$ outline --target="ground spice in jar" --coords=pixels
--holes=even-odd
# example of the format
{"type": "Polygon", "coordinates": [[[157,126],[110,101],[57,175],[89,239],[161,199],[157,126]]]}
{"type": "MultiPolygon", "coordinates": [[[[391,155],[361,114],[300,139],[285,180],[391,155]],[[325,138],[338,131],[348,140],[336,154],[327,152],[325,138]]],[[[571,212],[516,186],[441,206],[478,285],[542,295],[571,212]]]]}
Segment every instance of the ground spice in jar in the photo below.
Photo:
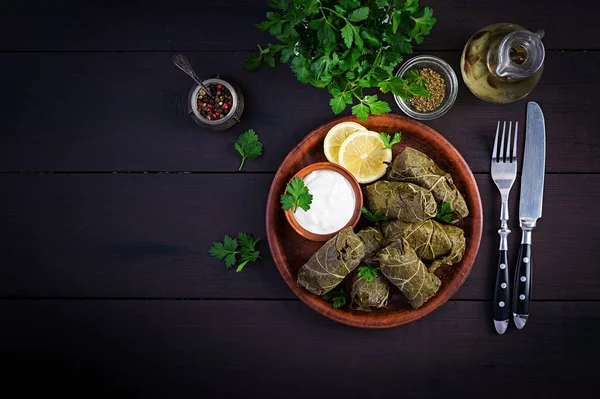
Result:
{"type": "Polygon", "coordinates": [[[424,68],[417,71],[421,76],[423,80],[428,83],[427,88],[431,96],[427,97],[416,96],[409,99],[410,104],[419,112],[426,112],[433,111],[440,106],[445,96],[445,83],[444,79],[440,74],[429,68],[424,68]]]}
{"type": "Polygon", "coordinates": [[[224,86],[220,84],[209,84],[208,88],[212,94],[210,96],[201,89],[199,91],[197,101],[197,108],[201,116],[208,120],[218,120],[224,118],[231,110],[233,103],[231,92],[224,86]]]}

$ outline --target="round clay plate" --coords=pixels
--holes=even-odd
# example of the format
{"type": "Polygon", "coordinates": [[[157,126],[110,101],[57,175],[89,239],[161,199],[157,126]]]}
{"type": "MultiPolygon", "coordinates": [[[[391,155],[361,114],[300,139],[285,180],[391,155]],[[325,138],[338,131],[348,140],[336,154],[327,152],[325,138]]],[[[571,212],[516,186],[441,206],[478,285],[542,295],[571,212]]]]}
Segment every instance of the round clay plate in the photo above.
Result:
{"type": "MultiPolygon", "coordinates": [[[[480,196],[474,177],[469,167],[458,151],[441,135],[426,125],[403,116],[391,114],[377,116],[370,116],[365,124],[353,116],[336,119],[314,130],[287,155],[275,176],[268,196],[266,214],[266,228],[269,245],[273,258],[280,273],[290,288],[300,300],[319,313],[333,320],[351,326],[366,328],[386,328],[398,326],[417,320],[441,306],[453,296],[464,282],[470,272],[480,245],[482,230],[482,208],[480,196]],[[435,273],[443,282],[437,294],[418,309],[413,309],[394,286],[387,308],[374,309],[370,312],[352,310],[347,305],[336,310],[329,302],[296,285],[297,274],[301,266],[325,243],[306,240],[294,231],[287,221],[279,201],[280,196],[284,191],[286,185],[297,172],[309,164],[326,161],[323,151],[323,141],[328,131],[336,124],[345,121],[359,122],[371,131],[393,133],[402,131],[402,142],[393,146],[393,153],[395,157],[404,147],[409,146],[423,152],[435,161],[437,165],[452,176],[455,184],[466,200],[470,212],[469,216],[460,221],[457,225],[465,230],[466,250],[461,262],[452,266],[441,266],[435,273]]],[[[355,230],[356,231],[370,223],[363,218],[355,230]]],[[[346,278],[344,282],[348,295],[350,279],[346,278]]]]}

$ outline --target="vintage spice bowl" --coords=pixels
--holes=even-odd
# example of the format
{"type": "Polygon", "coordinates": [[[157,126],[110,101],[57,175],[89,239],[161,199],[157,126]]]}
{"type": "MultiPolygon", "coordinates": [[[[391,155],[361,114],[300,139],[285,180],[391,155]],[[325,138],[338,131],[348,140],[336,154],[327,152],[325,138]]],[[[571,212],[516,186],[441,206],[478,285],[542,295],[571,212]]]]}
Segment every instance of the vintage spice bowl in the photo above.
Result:
{"type": "Polygon", "coordinates": [[[444,80],[445,86],[444,98],[439,107],[432,111],[425,112],[421,112],[414,108],[408,100],[398,96],[394,96],[396,103],[405,114],[415,119],[422,120],[430,120],[438,118],[448,112],[453,105],[457,97],[458,91],[458,80],[456,74],[450,65],[445,61],[438,57],[427,55],[420,55],[412,58],[406,61],[398,71],[395,76],[402,77],[407,71],[415,69],[429,68],[441,75],[444,80]]]}
{"type": "Polygon", "coordinates": [[[355,207],[351,218],[348,223],[337,231],[327,234],[317,234],[304,229],[295,218],[292,209],[285,211],[285,216],[288,222],[295,232],[307,239],[313,241],[326,241],[332,238],[341,230],[350,226],[355,227],[359,220],[361,215],[360,209],[363,207],[363,195],[361,187],[357,180],[348,170],[341,166],[330,162],[319,162],[308,165],[295,174],[290,181],[297,176],[303,179],[310,173],[317,170],[331,170],[337,172],[343,176],[350,184],[354,193],[355,199],[355,207]]]}
{"type": "Polygon", "coordinates": [[[208,130],[218,131],[227,129],[233,126],[239,122],[244,109],[244,98],[241,89],[235,84],[217,77],[218,78],[210,78],[202,81],[207,86],[220,84],[230,92],[232,97],[232,104],[229,113],[221,119],[215,120],[209,120],[202,116],[198,109],[198,98],[202,89],[199,85],[194,85],[190,91],[188,98],[188,109],[189,113],[197,124],[201,127],[208,130]]]}

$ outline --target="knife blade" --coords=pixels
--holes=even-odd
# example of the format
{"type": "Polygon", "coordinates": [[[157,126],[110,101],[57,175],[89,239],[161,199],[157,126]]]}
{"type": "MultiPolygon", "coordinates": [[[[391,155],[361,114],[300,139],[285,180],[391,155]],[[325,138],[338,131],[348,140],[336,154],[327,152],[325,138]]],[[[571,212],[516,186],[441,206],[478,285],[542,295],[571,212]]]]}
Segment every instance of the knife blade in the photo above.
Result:
{"type": "Polygon", "coordinates": [[[519,212],[520,225],[522,230],[522,239],[518,256],[513,289],[513,299],[512,304],[513,320],[517,328],[522,329],[528,320],[532,288],[532,270],[533,266],[531,246],[532,242],[532,231],[542,214],[545,165],[546,146],[545,137],[545,120],[541,109],[537,103],[530,101],[527,105],[527,113],[525,139],[525,148],[521,181],[521,186],[519,212]]]}

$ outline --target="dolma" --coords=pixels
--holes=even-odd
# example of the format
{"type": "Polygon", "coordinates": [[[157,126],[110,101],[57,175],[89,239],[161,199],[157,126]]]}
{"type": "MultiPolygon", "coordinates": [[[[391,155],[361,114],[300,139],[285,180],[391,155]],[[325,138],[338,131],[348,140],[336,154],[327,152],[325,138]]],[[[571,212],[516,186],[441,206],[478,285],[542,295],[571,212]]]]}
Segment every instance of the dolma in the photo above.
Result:
{"type": "Polygon", "coordinates": [[[409,222],[415,222],[430,219],[436,216],[437,208],[437,204],[434,197],[430,191],[411,183],[401,182],[379,181],[366,187],[365,188],[367,208],[373,212],[379,211],[389,218],[397,219],[409,222]]]}
{"type": "Polygon", "coordinates": [[[388,175],[389,180],[408,182],[416,184],[430,191],[439,205],[446,201],[452,206],[453,214],[452,224],[469,215],[469,210],[463,197],[454,184],[451,175],[441,169],[426,155],[419,151],[407,146],[394,160],[388,175]]]}
{"type": "Polygon", "coordinates": [[[383,247],[383,243],[384,237],[380,230],[376,227],[369,226],[361,230],[357,233],[364,245],[364,250],[365,254],[363,260],[367,263],[372,264],[374,261],[373,256],[383,247]]]}
{"type": "Polygon", "coordinates": [[[384,276],[393,284],[400,289],[402,293],[408,300],[411,306],[416,309],[420,307],[428,300],[436,294],[441,284],[441,280],[427,269],[415,252],[409,245],[406,240],[400,239],[385,247],[377,254],[380,261],[380,269],[384,276]]]}
{"type": "Polygon", "coordinates": [[[388,303],[390,291],[390,286],[387,280],[378,273],[372,281],[368,282],[362,277],[358,275],[359,274],[354,271],[352,281],[352,290],[350,295],[351,301],[350,308],[363,311],[370,311],[372,307],[378,308],[385,307],[388,303]]]}
{"type": "Polygon", "coordinates": [[[428,220],[423,222],[411,223],[396,221],[383,222],[381,228],[384,235],[384,245],[387,245],[399,239],[406,239],[408,243],[415,251],[418,257],[425,261],[433,261],[429,267],[430,272],[435,271],[438,267],[444,264],[452,265],[461,261],[465,251],[466,242],[464,232],[461,228],[454,226],[441,224],[434,220],[428,220]]]}
{"type": "Polygon", "coordinates": [[[339,232],[336,236],[335,236],[324,244],[318,251],[314,253],[307,263],[302,266],[298,273],[297,284],[305,288],[312,293],[318,295],[322,295],[334,288],[351,272],[356,268],[364,257],[364,245],[360,238],[354,232],[351,226],[339,232]]]}

